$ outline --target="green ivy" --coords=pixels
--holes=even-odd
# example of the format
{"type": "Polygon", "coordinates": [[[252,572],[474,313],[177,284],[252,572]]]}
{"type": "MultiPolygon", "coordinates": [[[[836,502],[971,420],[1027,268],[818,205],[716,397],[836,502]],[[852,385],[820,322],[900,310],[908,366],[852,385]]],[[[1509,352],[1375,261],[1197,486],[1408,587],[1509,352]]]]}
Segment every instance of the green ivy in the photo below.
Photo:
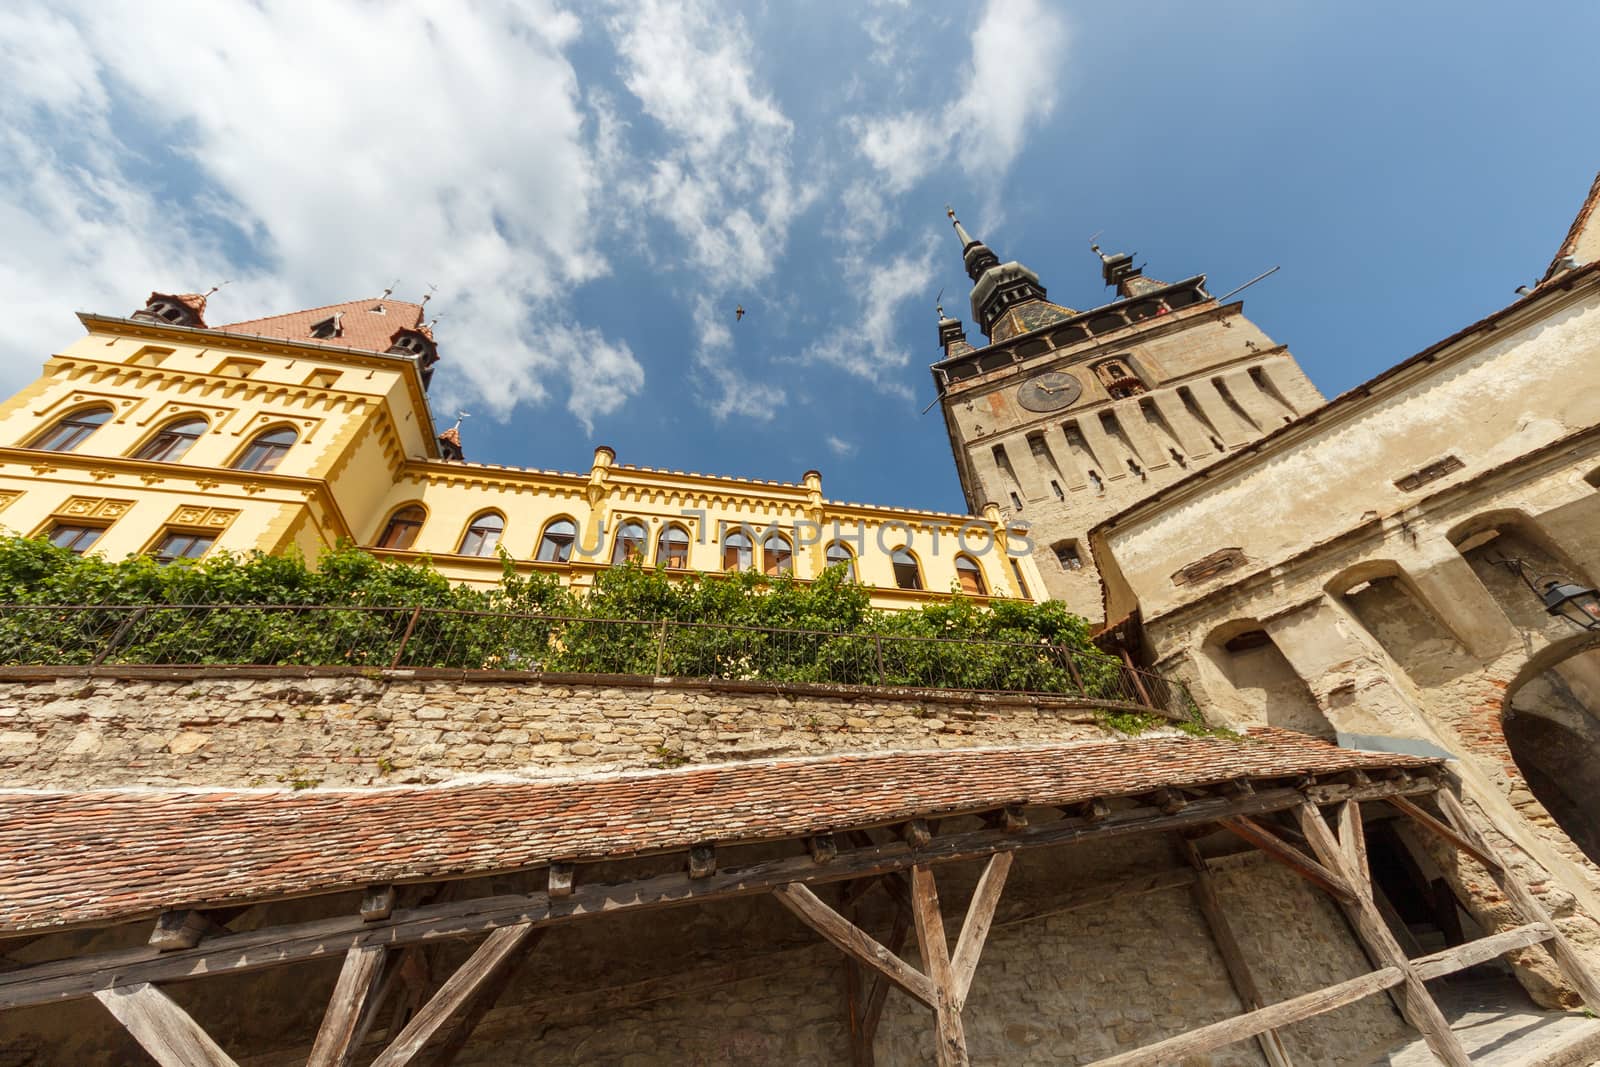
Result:
{"type": "Polygon", "coordinates": [[[871,607],[871,591],[833,567],[811,582],[757,573],[668,575],[633,563],[601,570],[589,590],[574,592],[545,571],[522,574],[502,552],[502,580],[490,589],[451,584],[426,562],[384,560],[349,544],[328,550],[311,567],[296,554],[214,554],[202,561],[159,565],[145,556],[114,560],[78,556],[40,540],[4,536],[0,541],[0,662],[11,664],[88,663],[110,645],[110,662],[389,666],[403,650],[402,665],[551,671],[1071,693],[1126,700],[1119,664],[1093,648],[1087,622],[1057,602],[997,601],[981,605],[961,595],[915,609],[890,613],[871,607]],[[259,610],[213,611],[215,605],[247,605],[259,610]],[[90,605],[89,610],[61,610],[62,605],[90,605]]]}

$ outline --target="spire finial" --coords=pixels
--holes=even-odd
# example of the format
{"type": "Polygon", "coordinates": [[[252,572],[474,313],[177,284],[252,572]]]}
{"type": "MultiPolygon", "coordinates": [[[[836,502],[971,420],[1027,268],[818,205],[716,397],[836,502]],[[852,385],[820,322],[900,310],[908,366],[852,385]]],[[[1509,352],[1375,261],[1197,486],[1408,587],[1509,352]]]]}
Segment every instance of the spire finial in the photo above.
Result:
{"type": "Polygon", "coordinates": [[[947,216],[951,221],[964,250],[975,243],[973,239],[967,232],[958,218],[953,208],[947,204],[946,209],[947,216]]]}

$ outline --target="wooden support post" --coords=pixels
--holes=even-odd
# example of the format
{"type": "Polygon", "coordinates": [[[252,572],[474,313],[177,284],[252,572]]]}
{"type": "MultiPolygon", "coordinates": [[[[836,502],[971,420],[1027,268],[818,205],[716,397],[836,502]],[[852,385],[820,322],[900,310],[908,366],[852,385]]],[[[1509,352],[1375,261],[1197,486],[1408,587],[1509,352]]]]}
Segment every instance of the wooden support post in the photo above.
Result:
{"type": "Polygon", "coordinates": [[[235,1063],[185,1011],[152,984],[141,983],[98,991],[94,995],[161,1067],[238,1067],[235,1063]]]}
{"type": "Polygon", "coordinates": [[[902,826],[902,837],[911,848],[918,849],[926,847],[932,839],[932,832],[926,819],[911,819],[902,826]]]}
{"type": "Polygon", "coordinates": [[[353,1052],[360,1039],[359,1030],[361,1021],[369,1015],[382,972],[382,966],[387,950],[380,946],[357,945],[347,952],[345,960],[308,1060],[307,1067],[347,1067],[353,1052]]]}
{"type": "Polygon", "coordinates": [[[917,970],[830,907],[803,884],[791,883],[777,888],[772,891],[780,903],[842,951],[884,976],[892,983],[928,1007],[935,1007],[935,990],[928,976],[917,970]]]}
{"type": "Polygon", "coordinates": [[[821,866],[827,864],[837,858],[838,852],[837,842],[833,834],[821,834],[809,838],[807,842],[809,852],[814,862],[821,866]]]}
{"type": "Polygon", "coordinates": [[[570,897],[573,892],[575,873],[575,864],[570,862],[551,861],[547,874],[547,893],[550,898],[555,899],[570,897]]]}
{"type": "Polygon", "coordinates": [[[1456,831],[1453,827],[1445,825],[1414,803],[1404,797],[1395,797],[1390,801],[1394,807],[1421,827],[1440,837],[1457,850],[1466,853],[1491,872],[1501,869],[1502,865],[1497,856],[1481,848],[1471,839],[1456,831]]]}
{"type": "Polygon", "coordinates": [[[962,1010],[981,954],[994,918],[994,914],[1014,857],[1012,853],[1004,852],[991,857],[974,890],[951,963],[954,997],[957,1011],[962,1010]]]}
{"type": "Polygon", "coordinates": [[[1246,1014],[1212,1024],[1124,1053],[1093,1062],[1089,1067],[1165,1067],[1204,1052],[1347,1005],[1405,980],[1397,968],[1386,968],[1246,1014]]]}
{"type": "Polygon", "coordinates": [[[543,936],[544,930],[537,930],[533,936],[523,940],[475,991],[455,1022],[434,1041],[436,1048],[428,1067],[450,1067],[483,1017],[494,1005],[516,974],[522,962],[543,936]]]}
{"type": "MultiPolygon", "coordinates": [[[[1178,848],[1196,873],[1193,894],[1216,944],[1237,995],[1247,1011],[1256,1011],[1266,1006],[1258,985],[1239,945],[1218,897],[1209,871],[1204,860],[1192,843],[1181,835],[1174,835],[1178,848]]],[[[1254,1035],[1270,1067],[1292,1067],[1292,1061],[1280,1036],[1275,1029],[1268,1029],[1254,1035]]]]}
{"type": "Polygon", "coordinates": [[[390,918],[396,902],[396,889],[393,885],[370,886],[364,894],[359,907],[359,912],[363,919],[370,922],[390,918]]]}
{"type": "Polygon", "coordinates": [[[1329,870],[1326,861],[1320,865],[1261,825],[1246,817],[1221,819],[1222,825],[1293,871],[1346,904],[1353,902],[1355,895],[1347,880],[1335,871],[1329,870]]]}
{"type": "Polygon", "coordinates": [[[1563,975],[1575,988],[1591,1010],[1600,1011],[1600,985],[1538,900],[1509,867],[1479,830],[1460,802],[1449,790],[1441,788],[1435,794],[1438,804],[1452,827],[1479,851],[1490,857],[1495,863],[1488,869],[1491,876],[1525,923],[1539,923],[1549,927],[1553,935],[1545,944],[1563,975]]]}
{"type": "Polygon", "coordinates": [[[495,929],[463,965],[451,975],[434,995],[411,1019],[389,1045],[372,1063],[372,1067],[403,1067],[411,1061],[461,1008],[466,1005],[501,968],[520,960],[519,947],[536,932],[536,928],[525,925],[495,929]]]}
{"type": "Polygon", "coordinates": [[[960,1008],[961,999],[957,993],[934,877],[930,867],[920,864],[912,867],[912,910],[921,955],[935,994],[935,1024],[936,1062],[939,1067],[966,1067],[969,1063],[960,1008]]]}
{"type": "Polygon", "coordinates": [[[712,844],[691,846],[688,856],[688,877],[696,880],[708,878],[715,874],[717,864],[715,848],[712,844]]]}
{"type": "MultiPolygon", "coordinates": [[[[891,983],[884,975],[877,975],[866,994],[863,1007],[860,1037],[865,1067],[872,1067],[875,1059],[874,1046],[876,1032],[891,983]]],[[[897,910],[889,939],[885,945],[897,958],[903,949],[911,929],[911,917],[909,908],[903,907],[897,910]]]]}
{"type": "Polygon", "coordinates": [[[1461,1043],[1389,930],[1375,904],[1369,881],[1351,862],[1347,849],[1352,847],[1337,840],[1314,802],[1307,799],[1297,811],[1299,822],[1308,842],[1323,864],[1339,873],[1344,881],[1354,892],[1354,900],[1344,904],[1347,916],[1361,941],[1380,963],[1399,970],[1404,978],[1400,988],[1407,1019],[1421,1034],[1436,1058],[1449,1067],[1470,1067],[1470,1059],[1461,1043]]]}

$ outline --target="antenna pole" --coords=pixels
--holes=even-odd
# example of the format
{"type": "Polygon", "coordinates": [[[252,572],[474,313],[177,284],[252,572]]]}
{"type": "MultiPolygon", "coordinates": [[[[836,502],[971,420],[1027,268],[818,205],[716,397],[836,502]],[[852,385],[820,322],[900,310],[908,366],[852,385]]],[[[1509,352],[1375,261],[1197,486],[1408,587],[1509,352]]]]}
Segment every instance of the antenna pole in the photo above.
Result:
{"type": "Polygon", "coordinates": [[[1226,300],[1247,288],[1268,277],[1279,270],[1281,265],[1271,268],[1225,294],[1216,298],[1219,303],[1226,300]]]}

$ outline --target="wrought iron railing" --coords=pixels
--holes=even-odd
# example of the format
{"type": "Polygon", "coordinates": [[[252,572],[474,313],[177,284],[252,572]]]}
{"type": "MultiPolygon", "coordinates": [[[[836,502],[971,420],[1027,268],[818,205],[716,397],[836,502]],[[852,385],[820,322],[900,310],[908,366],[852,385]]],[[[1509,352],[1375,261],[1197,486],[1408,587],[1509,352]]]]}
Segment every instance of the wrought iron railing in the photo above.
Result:
{"type": "Polygon", "coordinates": [[[1192,705],[1182,685],[1101,654],[1050,644],[794,629],[664,620],[627,620],[412,607],[229,604],[161,605],[0,605],[0,665],[340,666],[385,669],[416,668],[680,677],[751,682],[923,688],[977,692],[1072,696],[1151,708],[1183,718],[1192,705]]]}

